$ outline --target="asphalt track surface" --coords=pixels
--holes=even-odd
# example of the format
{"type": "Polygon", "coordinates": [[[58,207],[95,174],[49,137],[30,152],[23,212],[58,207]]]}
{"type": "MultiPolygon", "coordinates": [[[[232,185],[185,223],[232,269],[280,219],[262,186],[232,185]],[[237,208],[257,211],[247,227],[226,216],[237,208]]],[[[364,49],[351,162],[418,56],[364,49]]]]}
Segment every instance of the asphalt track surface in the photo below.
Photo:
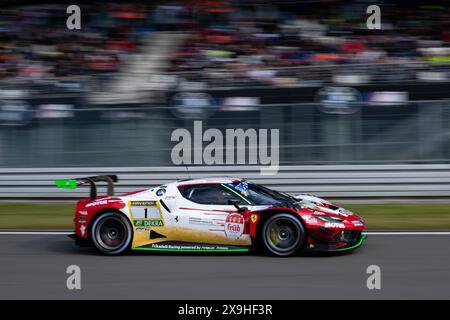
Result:
{"type": "Polygon", "coordinates": [[[94,248],[78,248],[68,236],[57,234],[0,234],[0,299],[202,299],[262,299],[266,300],[285,299],[450,299],[450,234],[400,234],[390,235],[379,234],[369,235],[364,245],[353,253],[334,255],[303,255],[287,258],[276,258],[253,254],[213,254],[199,253],[188,254],[136,252],[126,256],[112,257],[100,255],[94,248]],[[70,265],[78,265],[81,269],[81,290],[68,290],[66,286],[66,268],[70,265]],[[366,285],[368,275],[366,271],[369,265],[378,265],[381,269],[381,290],[369,290],[366,285]]]}

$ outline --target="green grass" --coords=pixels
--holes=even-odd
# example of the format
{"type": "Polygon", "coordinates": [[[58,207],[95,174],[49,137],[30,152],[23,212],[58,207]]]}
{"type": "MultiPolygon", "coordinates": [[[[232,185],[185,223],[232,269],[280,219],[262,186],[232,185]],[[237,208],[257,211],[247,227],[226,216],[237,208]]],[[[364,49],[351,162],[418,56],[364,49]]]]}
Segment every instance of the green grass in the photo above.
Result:
{"type": "Polygon", "coordinates": [[[450,229],[450,204],[430,204],[360,204],[344,205],[345,208],[361,215],[368,223],[368,229],[450,229]]]}
{"type": "Polygon", "coordinates": [[[73,229],[73,221],[75,209],[75,205],[70,203],[56,204],[45,204],[23,203],[0,203],[0,229],[73,229]]]}
{"type": "MultiPolygon", "coordinates": [[[[344,207],[364,217],[369,225],[369,229],[450,229],[450,204],[353,204],[347,205],[343,204],[344,207]]],[[[67,203],[59,204],[9,203],[0,203],[0,229],[73,229],[74,204],[67,203]]]]}

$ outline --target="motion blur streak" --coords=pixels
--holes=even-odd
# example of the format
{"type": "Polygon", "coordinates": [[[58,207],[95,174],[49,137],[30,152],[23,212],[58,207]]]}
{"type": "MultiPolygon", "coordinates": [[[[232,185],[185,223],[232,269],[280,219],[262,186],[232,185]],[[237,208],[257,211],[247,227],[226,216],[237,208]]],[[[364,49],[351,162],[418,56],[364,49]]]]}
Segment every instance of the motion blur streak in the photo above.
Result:
{"type": "MultiPolygon", "coordinates": [[[[363,232],[363,234],[374,236],[383,236],[394,235],[392,236],[399,235],[413,235],[417,236],[421,235],[425,236],[436,235],[450,235],[450,232],[434,231],[429,232],[425,231],[411,232],[402,231],[382,232],[372,232],[363,232]]],[[[66,232],[38,231],[0,231],[0,235],[69,235],[74,232],[66,232]]]]}
{"type": "Polygon", "coordinates": [[[0,245],[0,255],[2,259],[0,266],[0,299],[20,298],[25,299],[96,299],[100,296],[105,299],[208,299],[338,299],[428,299],[448,297],[450,293],[449,255],[443,255],[450,244],[450,236],[383,236],[369,237],[364,246],[351,254],[318,256],[303,255],[287,259],[244,254],[158,254],[138,253],[114,258],[100,255],[92,248],[80,248],[73,246],[72,240],[64,236],[38,236],[4,235],[0,245]],[[77,292],[67,290],[65,283],[67,266],[75,262],[82,270],[82,289],[77,292]],[[375,263],[380,266],[383,285],[381,290],[374,292],[366,288],[366,268],[375,263]]]}
{"type": "MultiPolygon", "coordinates": [[[[450,225],[447,206],[450,192],[450,7],[446,1],[378,1],[381,27],[368,30],[368,1],[319,0],[315,1],[256,0],[118,1],[111,3],[79,0],[81,29],[68,30],[66,5],[36,1],[30,6],[19,0],[5,0],[0,7],[0,201],[30,201],[19,206],[3,204],[0,220],[0,299],[18,298],[189,299],[347,299],[381,299],[450,298],[450,277],[449,232],[418,232],[422,230],[443,230],[450,225]],[[362,218],[365,211],[371,221],[383,215],[363,246],[352,254],[315,256],[304,255],[285,260],[254,255],[188,255],[135,253],[117,258],[101,256],[92,249],[75,247],[61,226],[70,227],[73,218],[53,206],[38,206],[43,202],[86,197],[85,190],[55,190],[54,179],[73,179],[82,170],[90,175],[118,174],[117,194],[147,188],[190,176],[237,175],[287,193],[317,193],[321,196],[360,201],[362,218]],[[193,132],[195,121],[202,121],[203,132],[212,129],[224,136],[227,130],[277,130],[279,134],[279,174],[267,179],[249,167],[250,155],[241,166],[176,166],[170,155],[176,143],[169,138],[175,129],[193,132]],[[65,287],[66,268],[75,263],[83,272],[82,289],[70,291],[65,287]],[[382,273],[382,290],[367,290],[365,273],[369,265],[378,265],[382,273]],[[404,201],[405,206],[390,207],[382,201],[404,201]],[[385,206],[369,208],[363,201],[372,201],[385,206]],[[394,228],[406,231],[385,233],[382,228],[394,228]]],[[[255,151],[255,142],[233,146],[233,157],[255,151]]],[[[198,157],[209,141],[202,141],[188,150],[198,157]]]]}
{"type": "Polygon", "coordinates": [[[82,30],[66,30],[67,13],[63,5],[11,6],[0,10],[0,167],[94,166],[157,166],[170,164],[171,132],[177,129],[193,130],[193,120],[202,120],[205,128],[227,129],[280,129],[280,164],[429,163],[449,163],[450,149],[447,137],[450,129],[449,34],[446,27],[450,8],[446,5],[420,6],[415,3],[381,5],[382,29],[366,30],[366,2],[318,1],[304,3],[296,1],[193,1],[184,2],[98,3],[81,4],[82,30]]]}

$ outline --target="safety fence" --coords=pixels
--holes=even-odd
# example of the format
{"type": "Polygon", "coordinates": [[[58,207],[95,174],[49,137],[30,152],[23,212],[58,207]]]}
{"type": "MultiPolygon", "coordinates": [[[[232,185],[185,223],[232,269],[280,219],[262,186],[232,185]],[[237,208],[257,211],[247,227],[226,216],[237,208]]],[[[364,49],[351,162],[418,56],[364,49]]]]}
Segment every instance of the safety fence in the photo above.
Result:
{"type": "MultiPolygon", "coordinates": [[[[55,187],[54,180],[90,176],[101,174],[117,174],[119,178],[116,188],[116,194],[152,187],[180,179],[219,176],[230,176],[246,178],[248,181],[262,184],[268,187],[293,194],[300,193],[309,193],[332,198],[369,198],[380,197],[385,198],[408,197],[416,198],[421,197],[450,197],[450,164],[416,164],[414,165],[325,165],[282,166],[275,175],[262,175],[260,166],[241,166],[137,167],[35,168],[10,168],[0,169],[0,199],[71,199],[84,197],[88,195],[88,187],[82,187],[72,190],[62,190],[55,187]]],[[[99,194],[105,193],[106,188],[102,186],[99,190],[99,194]]]]}

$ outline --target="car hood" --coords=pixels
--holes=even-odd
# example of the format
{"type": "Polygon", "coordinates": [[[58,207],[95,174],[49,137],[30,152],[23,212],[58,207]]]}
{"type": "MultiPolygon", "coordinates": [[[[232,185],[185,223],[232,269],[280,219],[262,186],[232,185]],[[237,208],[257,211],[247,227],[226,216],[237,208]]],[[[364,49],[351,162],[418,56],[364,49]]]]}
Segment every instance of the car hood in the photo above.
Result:
{"type": "Polygon", "coordinates": [[[298,194],[294,196],[299,202],[298,204],[302,207],[314,210],[315,215],[324,215],[350,222],[355,226],[365,226],[366,222],[358,215],[332,202],[318,197],[313,195],[307,194],[298,194]]]}

